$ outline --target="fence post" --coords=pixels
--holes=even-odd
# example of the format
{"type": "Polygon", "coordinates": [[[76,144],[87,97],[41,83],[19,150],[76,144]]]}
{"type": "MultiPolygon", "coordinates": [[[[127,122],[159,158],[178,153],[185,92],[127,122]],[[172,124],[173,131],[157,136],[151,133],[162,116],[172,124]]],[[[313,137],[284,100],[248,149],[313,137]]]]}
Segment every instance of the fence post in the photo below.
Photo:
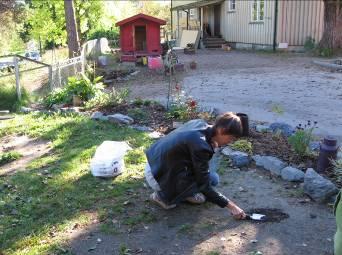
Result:
{"type": "Polygon", "coordinates": [[[49,74],[49,85],[51,92],[53,89],[53,79],[52,81],[53,75],[52,76],[53,72],[52,74],[53,71],[52,66],[51,64],[48,68],[49,72],[48,70],[49,74]]]}
{"type": "Polygon", "coordinates": [[[20,102],[21,99],[21,94],[20,79],[19,66],[19,62],[17,57],[14,57],[15,73],[16,83],[16,87],[17,97],[20,102]]]}

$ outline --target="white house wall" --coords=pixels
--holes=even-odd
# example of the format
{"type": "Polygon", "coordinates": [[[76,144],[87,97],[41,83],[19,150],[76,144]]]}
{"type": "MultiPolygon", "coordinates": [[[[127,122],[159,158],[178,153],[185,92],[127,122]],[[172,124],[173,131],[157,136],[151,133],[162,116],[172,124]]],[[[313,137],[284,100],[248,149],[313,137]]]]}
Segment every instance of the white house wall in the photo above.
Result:
{"type": "Polygon", "coordinates": [[[264,22],[252,22],[251,12],[252,10],[252,1],[240,0],[236,0],[236,11],[229,11],[229,1],[223,2],[221,6],[221,33],[224,39],[229,42],[233,42],[253,44],[269,45],[273,45],[274,21],[274,0],[265,0],[264,15],[264,22]]]}
{"type": "Polygon", "coordinates": [[[299,46],[303,45],[308,37],[314,38],[315,42],[319,42],[322,36],[324,27],[324,4],[322,0],[298,1],[284,0],[279,2],[279,9],[278,30],[277,41],[287,43],[291,46],[299,46]]]}

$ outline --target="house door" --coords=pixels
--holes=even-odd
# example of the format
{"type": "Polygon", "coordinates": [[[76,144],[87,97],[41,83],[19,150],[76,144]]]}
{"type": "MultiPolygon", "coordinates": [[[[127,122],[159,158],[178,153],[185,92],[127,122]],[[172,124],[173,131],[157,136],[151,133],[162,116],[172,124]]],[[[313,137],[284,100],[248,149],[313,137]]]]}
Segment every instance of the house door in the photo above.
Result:
{"type": "Polygon", "coordinates": [[[220,36],[221,34],[220,28],[221,12],[221,5],[215,5],[214,8],[214,35],[216,36],[220,36]]]}
{"type": "Polygon", "coordinates": [[[146,26],[135,26],[135,50],[138,51],[146,51],[146,26]]]}

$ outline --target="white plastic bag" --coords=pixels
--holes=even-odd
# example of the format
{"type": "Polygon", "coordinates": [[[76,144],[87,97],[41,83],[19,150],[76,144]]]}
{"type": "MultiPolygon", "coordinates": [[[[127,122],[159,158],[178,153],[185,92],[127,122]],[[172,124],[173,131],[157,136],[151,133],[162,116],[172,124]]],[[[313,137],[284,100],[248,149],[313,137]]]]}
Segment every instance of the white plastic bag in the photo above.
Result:
{"type": "Polygon", "coordinates": [[[104,141],[96,150],[95,154],[91,161],[90,166],[92,175],[98,177],[114,177],[122,173],[124,169],[124,156],[127,150],[131,150],[130,146],[126,142],[108,141],[104,141]]]}

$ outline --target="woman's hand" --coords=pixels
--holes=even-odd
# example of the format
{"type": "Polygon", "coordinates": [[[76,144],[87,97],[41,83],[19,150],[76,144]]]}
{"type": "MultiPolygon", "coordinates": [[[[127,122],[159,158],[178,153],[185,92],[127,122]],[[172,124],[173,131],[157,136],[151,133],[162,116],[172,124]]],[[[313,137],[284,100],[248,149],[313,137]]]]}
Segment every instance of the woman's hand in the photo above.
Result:
{"type": "Polygon", "coordinates": [[[238,220],[245,219],[246,217],[246,215],[244,211],[234,203],[231,201],[230,200],[227,206],[227,207],[230,211],[233,217],[238,220]]]}

